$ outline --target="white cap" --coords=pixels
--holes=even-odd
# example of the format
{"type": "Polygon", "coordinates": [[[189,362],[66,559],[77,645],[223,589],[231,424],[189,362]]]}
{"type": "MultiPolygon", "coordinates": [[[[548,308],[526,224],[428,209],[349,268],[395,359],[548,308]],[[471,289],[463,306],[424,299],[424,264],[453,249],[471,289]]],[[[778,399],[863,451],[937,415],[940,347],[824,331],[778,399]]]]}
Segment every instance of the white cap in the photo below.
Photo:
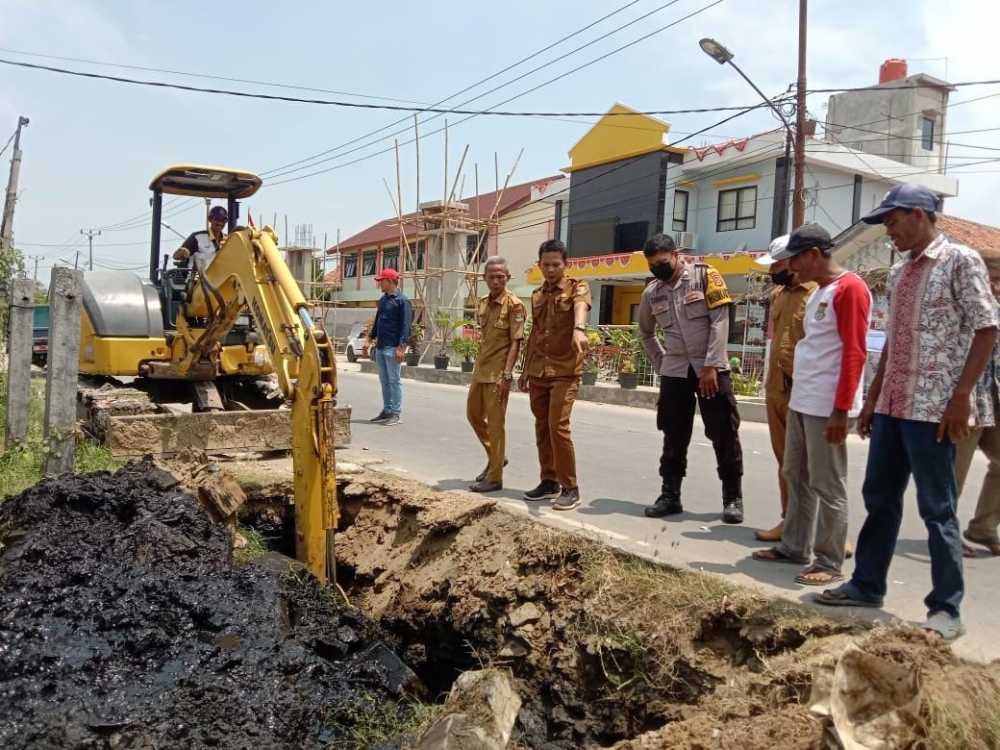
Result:
{"type": "Polygon", "coordinates": [[[790,236],[786,234],[778,237],[772,240],[769,246],[767,254],[755,259],[754,262],[760,265],[769,266],[781,258],[774,257],[786,249],[790,236]]]}

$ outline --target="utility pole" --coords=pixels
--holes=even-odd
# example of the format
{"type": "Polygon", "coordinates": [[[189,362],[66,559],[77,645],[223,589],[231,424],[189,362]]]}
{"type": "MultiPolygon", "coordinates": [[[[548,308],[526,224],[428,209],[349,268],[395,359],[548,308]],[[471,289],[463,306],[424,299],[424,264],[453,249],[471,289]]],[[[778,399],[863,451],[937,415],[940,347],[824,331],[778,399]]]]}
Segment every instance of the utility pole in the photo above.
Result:
{"type": "Polygon", "coordinates": [[[18,188],[19,171],[22,154],[20,147],[20,139],[22,128],[28,125],[30,120],[26,117],[19,116],[13,142],[13,147],[11,163],[2,219],[0,226],[0,251],[13,247],[13,222],[15,205],[18,188]]]}
{"type": "Polygon", "coordinates": [[[81,229],[80,233],[88,238],[89,248],[89,270],[94,271],[93,256],[93,240],[94,236],[101,236],[101,230],[91,228],[87,230],[81,229]]]}
{"type": "Polygon", "coordinates": [[[796,100],[796,122],[794,152],[794,181],[792,230],[796,229],[805,222],[805,194],[804,177],[805,155],[806,92],[807,24],[807,0],[799,0],[798,70],[796,100]]]}
{"type": "Polygon", "coordinates": [[[39,261],[41,256],[36,255],[34,258],[34,265],[33,280],[37,285],[38,277],[38,269],[39,261]]]}

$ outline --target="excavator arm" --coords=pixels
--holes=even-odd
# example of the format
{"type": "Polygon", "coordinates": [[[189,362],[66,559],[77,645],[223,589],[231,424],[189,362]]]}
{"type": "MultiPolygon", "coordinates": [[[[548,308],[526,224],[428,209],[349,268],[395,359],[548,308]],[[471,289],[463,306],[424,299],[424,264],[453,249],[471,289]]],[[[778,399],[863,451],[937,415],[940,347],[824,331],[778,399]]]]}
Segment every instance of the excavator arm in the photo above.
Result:
{"type": "Polygon", "coordinates": [[[243,309],[248,308],[266,345],[282,391],[292,402],[291,410],[297,556],[320,581],[335,576],[333,537],[339,518],[336,490],[334,443],[336,376],[334,349],[324,330],[313,324],[306,301],[277,248],[274,232],[267,226],[263,230],[241,229],[231,234],[207,267],[200,269],[189,299],[177,319],[177,335],[183,338],[183,354],[164,364],[182,375],[190,369],[206,365],[220,351],[222,342],[243,309]],[[194,329],[187,320],[207,320],[207,324],[194,329]]]}

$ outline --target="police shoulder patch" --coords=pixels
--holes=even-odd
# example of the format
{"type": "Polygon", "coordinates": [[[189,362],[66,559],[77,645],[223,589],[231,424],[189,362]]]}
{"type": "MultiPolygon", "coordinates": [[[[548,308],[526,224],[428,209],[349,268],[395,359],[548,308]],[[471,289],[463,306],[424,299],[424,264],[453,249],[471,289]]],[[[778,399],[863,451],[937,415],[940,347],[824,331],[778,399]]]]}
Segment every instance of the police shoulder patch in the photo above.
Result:
{"type": "Polygon", "coordinates": [[[722,275],[716,269],[709,267],[706,273],[706,280],[705,297],[708,309],[713,309],[733,302],[722,275]]]}

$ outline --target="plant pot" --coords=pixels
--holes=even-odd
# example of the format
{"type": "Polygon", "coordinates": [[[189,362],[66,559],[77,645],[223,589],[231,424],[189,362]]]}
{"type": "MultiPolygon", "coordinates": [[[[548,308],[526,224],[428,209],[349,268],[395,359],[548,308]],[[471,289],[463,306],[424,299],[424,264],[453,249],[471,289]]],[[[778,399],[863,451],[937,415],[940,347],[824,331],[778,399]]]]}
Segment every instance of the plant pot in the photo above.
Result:
{"type": "Polygon", "coordinates": [[[619,375],[619,382],[622,389],[636,389],[638,384],[638,373],[621,372],[619,375]]]}
{"type": "Polygon", "coordinates": [[[595,385],[597,381],[598,372],[587,372],[585,371],[582,375],[582,385],[595,385]]]}
{"type": "Polygon", "coordinates": [[[449,363],[449,357],[446,355],[435,355],[433,362],[435,369],[442,370],[448,369],[449,363]]]}
{"type": "Polygon", "coordinates": [[[407,366],[414,367],[418,366],[419,362],[419,354],[416,352],[408,351],[405,356],[405,362],[407,366]]]}
{"type": "Polygon", "coordinates": [[[464,373],[469,373],[473,372],[474,366],[474,362],[470,360],[463,360],[461,363],[461,371],[464,373]]]}

